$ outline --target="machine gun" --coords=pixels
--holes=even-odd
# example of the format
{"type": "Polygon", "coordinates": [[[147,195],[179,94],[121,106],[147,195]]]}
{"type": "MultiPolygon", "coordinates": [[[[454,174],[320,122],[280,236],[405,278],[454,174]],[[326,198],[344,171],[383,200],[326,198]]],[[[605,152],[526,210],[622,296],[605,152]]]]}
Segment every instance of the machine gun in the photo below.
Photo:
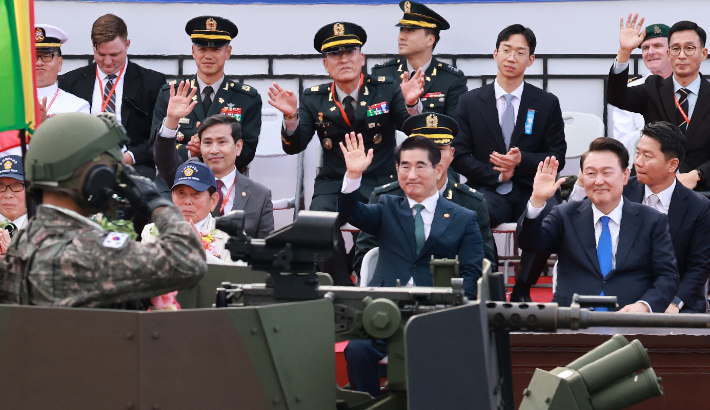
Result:
{"type": "MultiPolygon", "coordinates": [[[[513,398],[509,331],[555,332],[559,329],[577,330],[595,326],[674,327],[709,328],[710,320],[707,316],[683,314],[672,315],[624,314],[590,311],[589,307],[616,307],[616,297],[576,296],[571,307],[561,307],[552,303],[506,303],[502,274],[490,273],[490,263],[484,261],[483,275],[478,284],[479,301],[470,301],[464,295],[462,278],[451,279],[451,288],[412,287],[408,288],[357,288],[314,285],[306,295],[313,299],[326,299],[333,303],[336,341],[372,338],[386,340],[389,355],[387,393],[371,401],[340,391],[339,409],[442,409],[471,408],[513,410],[513,398]]],[[[558,371],[538,373],[531,386],[526,392],[521,409],[563,409],[612,410],[623,408],[663,393],[659,381],[651,368],[644,370],[643,383],[628,379],[636,372],[650,366],[645,350],[637,341],[626,347],[623,338],[617,338],[558,371]],[[626,366],[613,366],[628,355],[634,356],[626,366]],[[630,400],[608,400],[621,393],[630,400]],[[569,382],[555,385],[549,380],[569,382]]],[[[246,255],[250,244],[258,253],[259,267],[271,267],[272,281],[265,284],[223,284],[217,291],[216,307],[265,306],[295,299],[289,293],[301,296],[306,293],[283,285],[278,289],[277,281],[296,272],[284,274],[274,267],[285,268],[278,257],[296,245],[281,239],[279,232],[288,232],[287,227],[267,238],[264,245],[242,236],[232,237],[227,246],[246,255]],[[261,251],[271,245],[269,252],[261,251]]],[[[330,236],[322,235],[319,242],[309,241],[308,246],[321,250],[324,257],[330,236]]],[[[299,216],[302,232],[312,232],[304,223],[310,215],[302,211],[299,216]]],[[[318,212],[322,227],[327,216],[318,212]]],[[[329,222],[336,224],[334,215],[329,222]]]]}

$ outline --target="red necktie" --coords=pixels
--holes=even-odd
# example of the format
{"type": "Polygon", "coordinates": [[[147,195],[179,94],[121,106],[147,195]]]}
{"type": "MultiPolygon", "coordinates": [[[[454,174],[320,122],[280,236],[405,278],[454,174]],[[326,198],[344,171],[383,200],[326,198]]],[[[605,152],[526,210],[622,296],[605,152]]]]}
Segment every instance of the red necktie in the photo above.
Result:
{"type": "Polygon", "coordinates": [[[219,194],[219,201],[217,205],[217,209],[220,215],[222,215],[222,213],[220,210],[222,204],[224,200],[222,189],[224,187],[224,183],[221,180],[217,179],[216,181],[218,196],[219,194]]]}

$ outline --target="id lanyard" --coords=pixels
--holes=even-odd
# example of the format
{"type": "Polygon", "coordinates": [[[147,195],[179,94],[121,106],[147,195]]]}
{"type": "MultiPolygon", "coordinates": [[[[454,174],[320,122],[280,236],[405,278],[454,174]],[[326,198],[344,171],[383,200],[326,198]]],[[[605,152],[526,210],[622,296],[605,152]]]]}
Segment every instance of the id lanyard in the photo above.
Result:
{"type": "Polygon", "coordinates": [[[101,85],[100,89],[102,102],[101,112],[104,112],[111,98],[115,91],[117,85],[121,78],[127,64],[124,64],[111,89],[108,95],[104,99],[104,90],[103,83],[99,75],[98,65],[96,71],[96,76],[99,81],[101,85]]]}
{"type": "Polygon", "coordinates": [[[690,120],[682,108],[676,95],[675,92],[673,93],[676,106],[680,112],[684,119],[687,125],[689,125],[690,120]]]}
{"type": "Polygon", "coordinates": [[[48,105],[46,107],[46,111],[44,111],[48,114],[52,106],[60,91],[60,90],[61,89],[57,88],[52,99],[48,105]]]}
{"type": "MultiPolygon", "coordinates": [[[[237,175],[235,174],[234,182],[228,191],[226,196],[225,196],[223,201],[221,205],[220,206],[220,215],[224,215],[224,209],[229,199],[233,189],[236,184],[237,175]]],[[[235,172],[237,172],[236,169],[235,172]]]]}
{"type": "MultiPolygon", "coordinates": [[[[341,103],[335,98],[335,82],[333,82],[333,84],[331,88],[331,95],[336,105],[340,110],[342,116],[346,123],[352,128],[352,126],[343,108],[341,103]]],[[[358,93],[363,84],[364,75],[362,73],[360,79],[360,84],[358,88],[358,93]]]]}

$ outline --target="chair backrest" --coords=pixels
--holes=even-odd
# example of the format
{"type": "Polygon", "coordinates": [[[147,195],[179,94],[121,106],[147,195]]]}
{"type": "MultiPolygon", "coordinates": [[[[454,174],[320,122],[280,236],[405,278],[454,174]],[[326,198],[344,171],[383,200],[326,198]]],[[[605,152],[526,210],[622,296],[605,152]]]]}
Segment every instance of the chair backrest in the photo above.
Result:
{"type": "Polygon", "coordinates": [[[366,287],[371,279],[375,269],[379,255],[379,247],[375,247],[366,253],[364,257],[361,265],[360,276],[360,280],[359,287],[366,287]]]}
{"type": "Polygon", "coordinates": [[[574,112],[563,112],[562,115],[565,125],[565,137],[567,144],[566,158],[572,158],[579,157],[588,150],[590,143],[595,139],[604,136],[604,125],[601,119],[597,116],[593,114],[574,112]]]}

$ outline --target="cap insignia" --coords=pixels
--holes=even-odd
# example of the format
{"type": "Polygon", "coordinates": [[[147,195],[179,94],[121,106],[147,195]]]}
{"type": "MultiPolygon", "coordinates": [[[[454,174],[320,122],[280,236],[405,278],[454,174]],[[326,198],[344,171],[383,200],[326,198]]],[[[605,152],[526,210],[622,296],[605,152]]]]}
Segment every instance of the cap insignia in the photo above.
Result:
{"type": "Polygon", "coordinates": [[[408,1],[407,0],[404,4],[404,12],[407,13],[411,13],[411,3],[408,1]]]}
{"type": "Polygon", "coordinates": [[[336,23],[333,27],[334,35],[337,36],[341,36],[343,35],[345,30],[344,25],[340,23],[336,23]]]}
{"type": "Polygon", "coordinates": [[[426,124],[427,128],[437,128],[438,126],[438,118],[436,115],[432,114],[430,114],[426,119],[426,124]]]}
{"type": "Polygon", "coordinates": [[[188,177],[189,177],[194,173],[194,169],[189,167],[188,167],[184,169],[184,175],[188,177]]]}
{"type": "Polygon", "coordinates": [[[12,162],[8,160],[9,161],[6,161],[3,165],[5,170],[6,169],[11,169],[12,167],[12,162]]]}
{"type": "Polygon", "coordinates": [[[206,20],[206,29],[210,31],[216,31],[217,27],[217,22],[212,18],[210,18],[206,20]]]}
{"type": "Polygon", "coordinates": [[[653,29],[654,30],[654,34],[661,34],[662,32],[661,28],[657,25],[655,25],[653,29]]]}
{"type": "Polygon", "coordinates": [[[45,38],[44,32],[42,28],[36,28],[35,34],[35,38],[36,42],[42,42],[45,38]]]}

